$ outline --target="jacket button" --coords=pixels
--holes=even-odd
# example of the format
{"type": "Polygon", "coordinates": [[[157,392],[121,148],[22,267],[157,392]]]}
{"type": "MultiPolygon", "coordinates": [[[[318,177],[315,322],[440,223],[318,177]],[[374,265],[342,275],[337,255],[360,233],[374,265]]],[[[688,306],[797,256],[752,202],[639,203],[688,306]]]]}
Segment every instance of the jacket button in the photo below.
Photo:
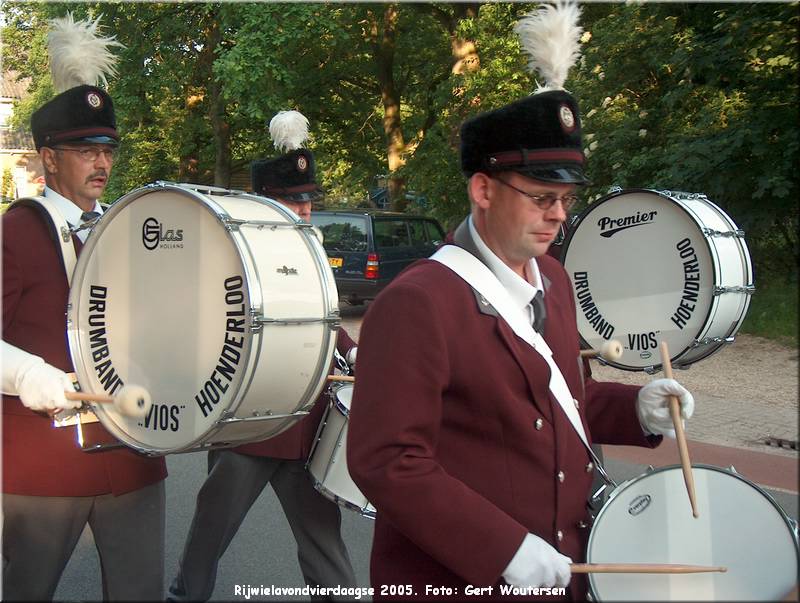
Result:
{"type": "Polygon", "coordinates": [[[562,540],[563,542],[563,532],[560,530],[558,530],[556,534],[557,541],[561,542],[562,540]]]}
{"type": "Polygon", "coordinates": [[[593,462],[589,462],[586,466],[585,469],[587,473],[591,472],[594,468],[593,462]]]}
{"type": "Polygon", "coordinates": [[[563,471],[559,471],[557,475],[559,482],[563,483],[565,480],[565,474],[563,471]]]}
{"type": "Polygon", "coordinates": [[[535,421],[535,429],[537,430],[541,430],[543,426],[543,420],[540,418],[535,421]]]}

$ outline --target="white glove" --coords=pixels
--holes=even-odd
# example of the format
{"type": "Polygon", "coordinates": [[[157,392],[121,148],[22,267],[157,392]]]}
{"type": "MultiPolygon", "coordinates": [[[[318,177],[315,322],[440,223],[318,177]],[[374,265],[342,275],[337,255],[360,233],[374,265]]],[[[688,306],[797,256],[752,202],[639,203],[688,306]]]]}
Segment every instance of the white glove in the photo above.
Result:
{"type": "Polygon", "coordinates": [[[690,392],[680,385],[676,380],[663,378],[651,381],[641,388],[638,394],[637,407],[637,414],[641,425],[645,432],[653,434],[661,434],[674,439],[676,437],[674,427],[669,410],[669,396],[673,395],[678,398],[683,419],[690,419],[694,410],[694,399],[690,392]]]}
{"type": "Polygon", "coordinates": [[[357,350],[357,346],[353,346],[347,353],[345,358],[347,362],[351,367],[355,367],[356,362],[357,350]]]}
{"type": "Polygon", "coordinates": [[[44,362],[42,358],[29,353],[3,341],[2,348],[2,391],[7,394],[18,395],[25,406],[35,411],[42,411],[79,408],[82,402],[66,400],[64,391],[75,391],[74,385],[65,372],[44,362]]]}
{"type": "Polygon", "coordinates": [[[555,548],[539,537],[529,533],[525,537],[520,547],[503,573],[502,576],[509,585],[526,588],[531,587],[565,587],[569,584],[571,577],[570,563],[572,559],[559,553],[555,548]]]}

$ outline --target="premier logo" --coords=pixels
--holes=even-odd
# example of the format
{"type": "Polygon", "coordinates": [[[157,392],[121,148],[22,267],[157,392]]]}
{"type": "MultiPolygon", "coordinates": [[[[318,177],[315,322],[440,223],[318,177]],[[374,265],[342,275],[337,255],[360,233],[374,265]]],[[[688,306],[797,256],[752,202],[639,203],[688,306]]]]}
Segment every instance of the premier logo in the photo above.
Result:
{"type": "Polygon", "coordinates": [[[615,218],[603,217],[598,220],[598,225],[600,229],[600,234],[602,237],[609,238],[618,232],[633,227],[646,225],[652,223],[658,211],[651,211],[649,212],[638,212],[634,215],[631,215],[620,218],[615,218]]]}

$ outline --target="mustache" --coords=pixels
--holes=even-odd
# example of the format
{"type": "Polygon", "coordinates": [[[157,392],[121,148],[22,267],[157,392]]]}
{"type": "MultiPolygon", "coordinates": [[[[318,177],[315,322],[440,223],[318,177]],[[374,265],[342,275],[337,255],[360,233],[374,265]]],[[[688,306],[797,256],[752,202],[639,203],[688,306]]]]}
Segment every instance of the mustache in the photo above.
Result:
{"type": "Polygon", "coordinates": [[[108,175],[106,170],[102,168],[90,174],[86,179],[87,183],[95,178],[99,177],[103,177],[107,179],[108,179],[108,175]]]}

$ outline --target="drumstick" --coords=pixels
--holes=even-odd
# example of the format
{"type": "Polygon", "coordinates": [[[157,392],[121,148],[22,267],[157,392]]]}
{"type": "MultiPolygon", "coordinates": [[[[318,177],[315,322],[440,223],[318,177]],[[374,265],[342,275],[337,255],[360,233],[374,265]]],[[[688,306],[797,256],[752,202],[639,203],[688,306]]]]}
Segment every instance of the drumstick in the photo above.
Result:
{"type": "Polygon", "coordinates": [[[327,379],[330,381],[355,382],[355,376],[342,375],[328,375],[327,379]]]}
{"type": "MultiPolygon", "coordinates": [[[[677,444],[684,478],[690,503],[692,509],[692,513],[695,518],[699,517],[696,504],[694,480],[682,421],[680,414],[680,405],[676,396],[672,395],[669,398],[670,412],[675,429],[677,444]]],[[[665,376],[670,379],[673,379],[673,373],[668,348],[666,341],[661,341],[661,349],[662,363],[665,376]]]]}
{"type": "Polygon", "coordinates": [[[700,573],[711,572],[719,572],[723,573],[727,572],[727,567],[673,564],[622,563],[613,563],[605,564],[587,563],[585,564],[571,564],[570,570],[573,574],[594,573],[645,573],[668,574],[700,573]]]}
{"type": "Polygon", "coordinates": [[[96,394],[77,391],[78,392],[65,391],[65,399],[75,401],[85,401],[103,404],[113,404],[119,412],[123,415],[134,417],[143,417],[147,415],[152,405],[152,400],[146,389],[140,386],[132,385],[127,385],[122,387],[117,395],[113,397],[101,394],[96,394]]]}
{"type": "Polygon", "coordinates": [[[594,357],[599,356],[607,360],[614,361],[621,358],[623,351],[622,344],[616,340],[610,340],[603,343],[599,350],[593,349],[580,350],[580,357],[594,357]]]}

